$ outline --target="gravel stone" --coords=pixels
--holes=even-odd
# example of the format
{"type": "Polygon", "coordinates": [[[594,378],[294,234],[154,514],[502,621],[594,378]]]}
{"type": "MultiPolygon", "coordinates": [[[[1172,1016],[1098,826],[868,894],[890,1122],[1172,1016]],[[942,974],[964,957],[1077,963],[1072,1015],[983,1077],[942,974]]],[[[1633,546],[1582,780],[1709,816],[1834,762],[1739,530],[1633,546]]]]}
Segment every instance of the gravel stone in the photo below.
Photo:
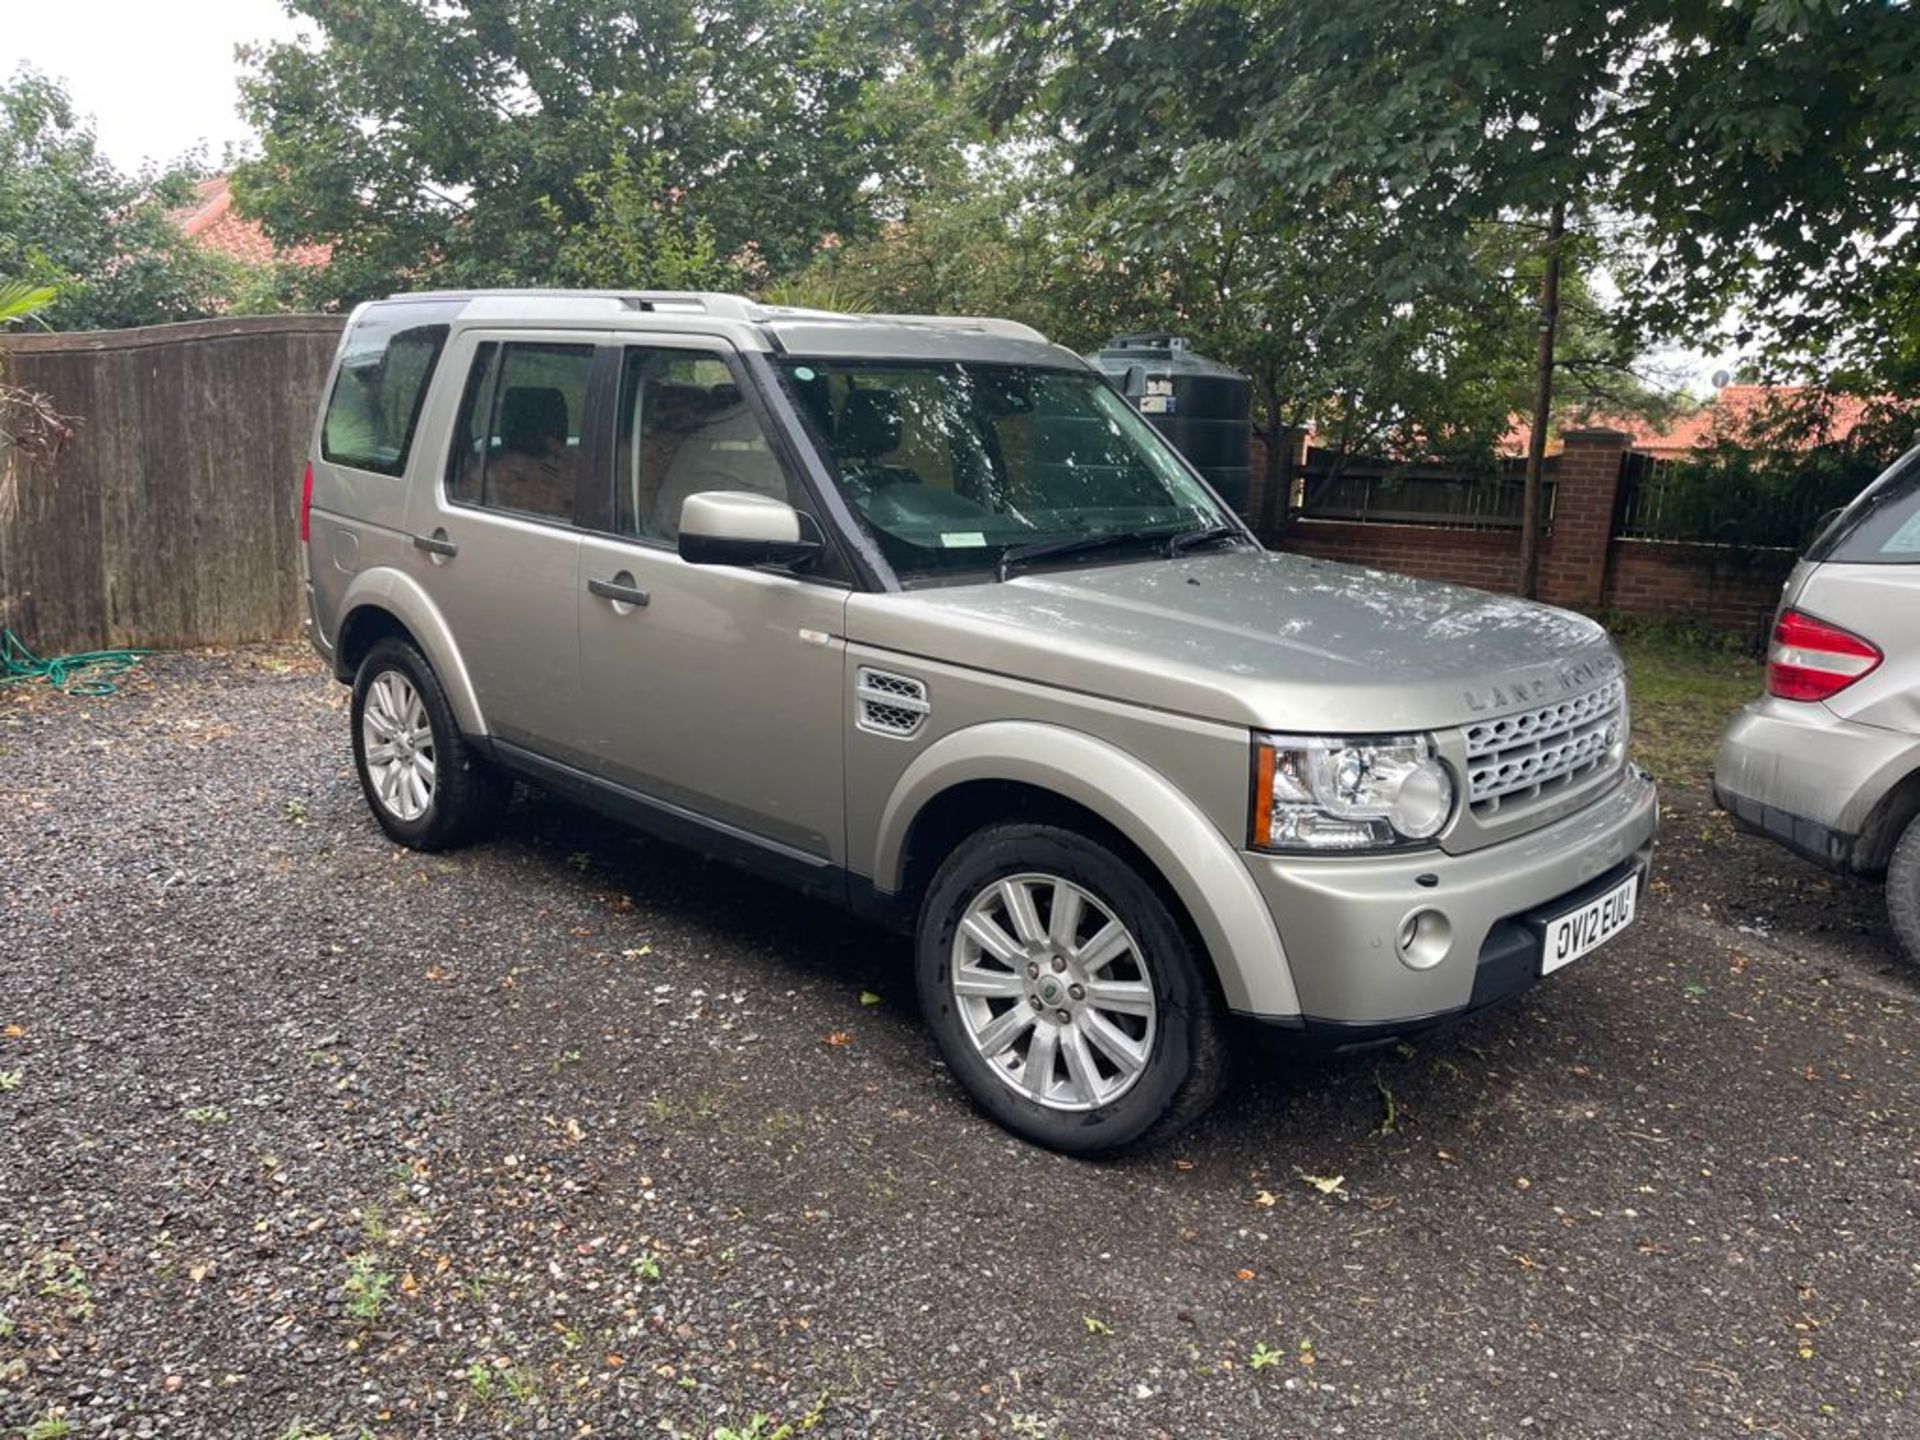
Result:
{"type": "Polygon", "coordinates": [[[90,1437],[698,1435],[772,1416],[823,1436],[1920,1436],[1920,979],[1895,961],[1876,895],[1735,834],[1698,793],[1670,793],[1660,871],[1637,929],[1497,1014],[1400,1050],[1302,1068],[1256,1053],[1218,1112],[1163,1152],[1092,1165],[1023,1146],[970,1110],[914,1017],[907,945],[826,909],[523,791],[497,840],[445,857],[396,850],[370,820],[350,768],[345,693],[296,647],[151,657],[113,699],[0,692],[0,1437],[59,1419],[90,1437]]]}

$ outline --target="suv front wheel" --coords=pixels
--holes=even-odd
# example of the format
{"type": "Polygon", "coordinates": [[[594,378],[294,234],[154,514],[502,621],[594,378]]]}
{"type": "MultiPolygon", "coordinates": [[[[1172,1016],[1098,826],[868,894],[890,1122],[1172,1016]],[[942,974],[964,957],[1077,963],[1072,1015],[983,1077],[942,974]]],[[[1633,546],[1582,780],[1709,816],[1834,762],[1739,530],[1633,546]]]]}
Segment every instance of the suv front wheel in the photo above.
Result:
{"type": "Polygon", "coordinates": [[[359,666],[353,687],[351,721],[354,762],[371,811],[390,838],[419,850],[441,850],[467,842],[495,820],[511,798],[512,780],[488,767],[461,735],[442,687],[428,662],[410,642],[391,636],[375,644],[359,666]]]}
{"type": "Polygon", "coordinates": [[[990,827],[963,841],[940,868],[923,904],[915,945],[922,1010],[948,1065],[984,1111],[1015,1133],[1059,1151],[1091,1155],[1147,1144],[1178,1129],[1209,1108],[1226,1078],[1227,1046],[1224,1012],[1201,953],[1158,890],[1128,859],[1076,830],[1021,822],[990,827]]]}

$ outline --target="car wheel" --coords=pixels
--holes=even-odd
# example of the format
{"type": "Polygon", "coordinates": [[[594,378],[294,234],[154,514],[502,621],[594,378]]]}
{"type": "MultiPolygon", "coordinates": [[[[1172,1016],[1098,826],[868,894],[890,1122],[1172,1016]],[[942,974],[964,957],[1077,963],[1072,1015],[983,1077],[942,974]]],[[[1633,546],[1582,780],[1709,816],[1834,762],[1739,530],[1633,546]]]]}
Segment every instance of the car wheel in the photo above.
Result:
{"type": "Polygon", "coordinates": [[[511,797],[512,780],[491,769],[461,736],[444,692],[428,662],[410,642],[392,637],[376,642],[356,672],[351,709],[353,752],[362,787],[374,816],[391,838],[414,849],[448,849],[474,838],[500,815],[511,797]]]}
{"type": "Polygon", "coordinates": [[[1229,1058],[1224,1010],[1204,956],[1155,884],[1116,851],[1074,830],[1023,822],[982,829],[958,846],[934,877],[920,915],[915,945],[922,1010],[948,1065],[983,1111],[1013,1132],[1054,1150],[1092,1155],[1147,1145],[1176,1131],[1208,1109],[1224,1084],[1229,1058]]]}
{"type": "Polygon", "coordinates": [[[1886,878],[1886,894],[1889,913],[1895,935],[1909,962],[1920,966],[1920,815],[1910,820],[1891,857],[1886,878]]]}

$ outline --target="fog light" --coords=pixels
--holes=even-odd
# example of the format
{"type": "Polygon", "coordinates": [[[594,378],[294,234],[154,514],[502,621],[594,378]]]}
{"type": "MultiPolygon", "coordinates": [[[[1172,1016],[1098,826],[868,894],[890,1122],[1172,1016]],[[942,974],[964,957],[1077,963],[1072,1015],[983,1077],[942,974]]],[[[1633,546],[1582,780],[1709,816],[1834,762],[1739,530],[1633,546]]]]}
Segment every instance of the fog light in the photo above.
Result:
{"type": "Polygon", "coordinates": [[[1397,954],[1402,963],[1414,970],[1430,969],[1444,959],[1451,943],[1451,926],[1445,915],[1436,910],[1422,909],[1409,914],[1402,920],[1396,939],[1397,954]]]}

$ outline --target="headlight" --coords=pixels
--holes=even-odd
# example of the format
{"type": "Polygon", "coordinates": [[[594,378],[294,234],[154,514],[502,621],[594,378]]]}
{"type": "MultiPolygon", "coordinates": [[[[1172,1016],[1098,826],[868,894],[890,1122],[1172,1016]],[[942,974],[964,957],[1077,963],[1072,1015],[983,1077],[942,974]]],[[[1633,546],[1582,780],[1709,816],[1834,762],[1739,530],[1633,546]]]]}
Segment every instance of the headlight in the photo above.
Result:
{"type": "Polygon", "coordinates": [[[1443,829],[1453,809],[1454,785],[1447,768],[1437,758],[1429,735],[1408,735],[1355,740],[1333,737],[1257,736],[1252,844],[1259,849],[1345,852],[1389,848],[1428,841],[1443,829]]]}

